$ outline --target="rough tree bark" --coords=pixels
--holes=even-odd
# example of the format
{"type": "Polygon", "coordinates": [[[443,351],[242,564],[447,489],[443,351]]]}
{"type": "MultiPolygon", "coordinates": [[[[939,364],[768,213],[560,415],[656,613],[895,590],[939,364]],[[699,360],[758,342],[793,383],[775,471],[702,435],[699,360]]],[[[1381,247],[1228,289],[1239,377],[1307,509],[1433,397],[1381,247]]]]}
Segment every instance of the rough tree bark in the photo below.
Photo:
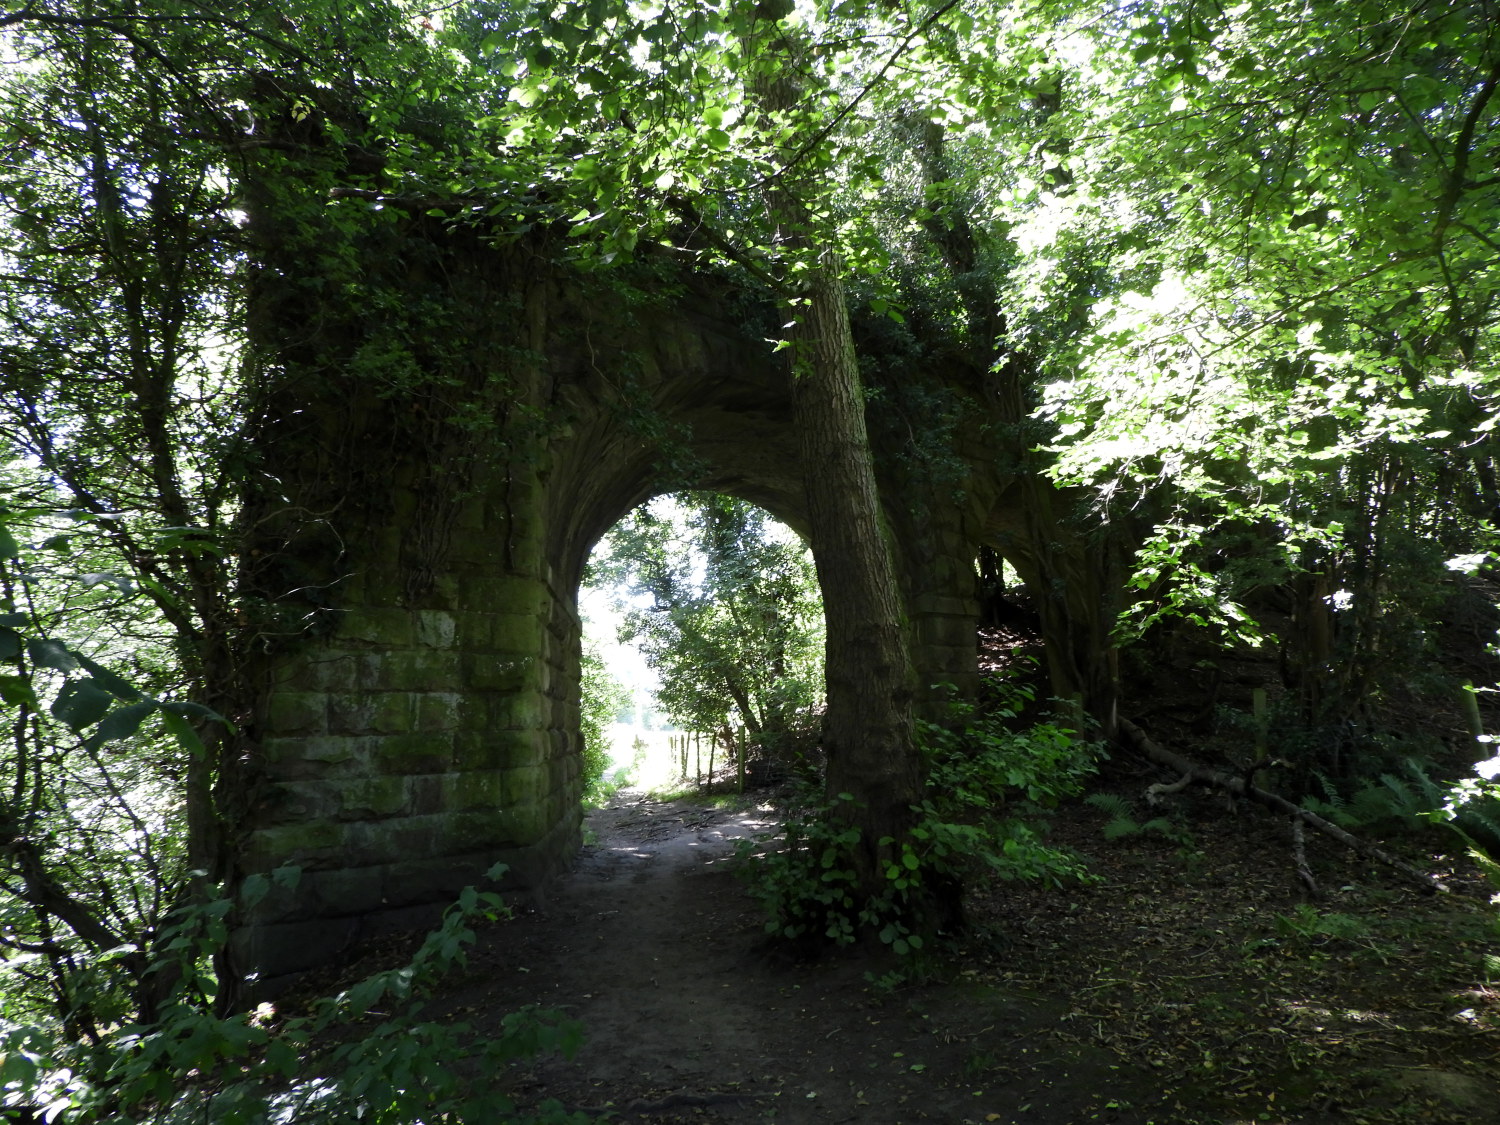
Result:
{"type": "MultiPolygon", "coordinates": [[[[926,776],[915,738],[912,703],[914,692],[905,609],[881,505],[864,413],[864,398],[842,280],[843,262],[835,249],[819,238],[814,204],[822,188],[819,176],[796,164],[803,154],[792,136],[782,173],[772,178],[765,197],[776,244],[788,261],[800,264],[790,296],[793,354],[793,415],[803,464],[811,544],[825,609],[827,710],[825,718],[826,788],[836,818],[860,830],[853,858],[858,890],[873,895],[883,891],[886,862],[909,833],[926,776]]],[[[804,92],[797,77],[799,47],[768,20],[765,26],[786,64],[754,83],[753,94],[770,120],[795,109],[804,92]]]]}
{"type": "Polygon", "coordinates": [[[826,249],[819,256],[794,333],[799,353],[793,388],[794,415],[803,460],[814,557],[825,605],[828,708],[825,721],[826,781],[830,800],[849,793],[853,801],[835,801],[835,814],[862,830],[855,868],[862,889],[879,891],[889,847],[880,841],[904,838],[913,821],[912,806],[921,798],[924,776],[913,732],[913,682],[901,595],[881,509],[864,417],[864,403],[837,255],[826,249]]]}

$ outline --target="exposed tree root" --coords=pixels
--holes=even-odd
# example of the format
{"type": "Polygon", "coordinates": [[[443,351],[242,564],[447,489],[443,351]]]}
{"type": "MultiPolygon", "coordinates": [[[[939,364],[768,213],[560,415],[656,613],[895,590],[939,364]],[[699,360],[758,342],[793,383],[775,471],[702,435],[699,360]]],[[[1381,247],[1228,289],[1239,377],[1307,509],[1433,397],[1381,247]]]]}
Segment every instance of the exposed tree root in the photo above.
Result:
{"type": "MultiPolygon", "coordinates": [[[[1449,893],[1450,888],[1436,878],[1391,855],[1382,849],[1358,838],[1330,822],[1276,794],[1250,784],[1244,779],[1199,764],[1154,742],[1134,723],[1121,717],[1118,727],[1135,748],[1154,762],[1206,784],[1246,798],[1290,817],[1296,822],[1312,827],[1362,855],[1388,866],[1428,893],[1449,893]]],[[[1305,859],[1298,854],[1299,875],[1315,892],[1316,886],[1305,866],[1305,859]]]]}

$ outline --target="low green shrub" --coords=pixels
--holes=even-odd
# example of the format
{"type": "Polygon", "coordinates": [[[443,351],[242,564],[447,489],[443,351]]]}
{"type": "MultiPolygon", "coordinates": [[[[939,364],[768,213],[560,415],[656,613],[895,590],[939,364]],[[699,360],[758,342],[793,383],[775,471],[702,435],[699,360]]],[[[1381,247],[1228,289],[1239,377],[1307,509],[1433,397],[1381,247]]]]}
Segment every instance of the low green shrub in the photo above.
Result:
{"type": "MultiPolygon", "coordinates": [[[[783,847],[761,855],[750,841],[741,845],[741,869],[767,913],[766,932],[783,938],[850,944],[862,933],[873,933],[900,955],[920,950],[962,888],[984,878],[1041,881],[1056,885],[1090,878],[1078,856],[1044,843],[1038,819],[1061,800],[1076,794],[1097,765],[1098,749],[1056,723],[1040,723],[1021,731],[1006,729],[1017,710],[1009,705],[980,715],[970,704],[954,702],[948,724],[920,723],[920,736],[929,767],[925,798],[913,809],[917,819],[906,840],[883,839],[880,845],[893,849],[882,889],[874,896],[860,891],[852,857],[862,838],[848,817],[837,816],[836,803],[853,799],[841,793],[830,803],[808,801],[805,812],[787,821],[783,847]]],[[[1015,689],[1015,703],[1022,702],[1022,689],[1015,689]]]]}
{"type": "Polygon", "coordinates": [[[1382,773],[1378,778],[1362,780],[1346,794],[1328,778],[1318,775],[1322,796],[1307,795],[1301,806],[1350,831],[1365,831],[1388,835],[1402,833],[1416,835],[1442,830],[1458,835],[1467,848],[1478,849],[1491,858],[1500,855],[1500,798],[1494,785],[1454,786],[1434,779],[1426,765],[1416,758],[1405,758],[1395,772],[1382,773]]]}
{"type": "MultiPolygon", "coordinates": [[[[215,1011],[216,982],[208,966],[226,939],[231,903],[224,897],[177,912],[162,947],[167,955],[145,971],[172,975],[174,983],[152,1024],[121,1023],[96,1038],[77,1039],[61,1024],[16,1021],[0,1013],[0,1105],[17,1118],[28,1110],[49,1122],[135,1124],[213,1121],[214,1125],[336,1125],[412,1125],[443,1120],[541,1125],[579,1124],[586,1119],[552,1104],[523,1115],[509,1098],[491,1089],[497,1068],[510,1060],[555,1050],[571,1055],[581,1040],[579,1025],[542,1010],[528,1009],[506,1016],[499,1035],[479,1040],[468,1023],[422,1019],[423,1000],[445,975],[464,964],[475,922],[500,918],[507,911],[498,895],[467,888],[406,966],[374,974],[339,994],[319,999],[301,1016],[279,1019],[270,1005],[227,1015],[215,1011]]],[[[251,906],[270,890],[271,881],[254,875],[243,886],[244,903],[251,906]]],[[[112,971],[109,957],[92,974],[98,978],[112,971]]]]}
{"type": "Polygon", "coordinates": [[[1085,798],[1085,804],[1098,808],[1110,817],[1102,829],[1103,836],[1110,841],[1145,834],[1156,834],[1182,848],[1191,848],[1196,844],[1192,832],[1182,824],[1170,817],[1160,816],[1139,823],[1134,817],[1134,810],[1130,802],[1115,794],[1103,793],[1094,793],[1085,798]]]}

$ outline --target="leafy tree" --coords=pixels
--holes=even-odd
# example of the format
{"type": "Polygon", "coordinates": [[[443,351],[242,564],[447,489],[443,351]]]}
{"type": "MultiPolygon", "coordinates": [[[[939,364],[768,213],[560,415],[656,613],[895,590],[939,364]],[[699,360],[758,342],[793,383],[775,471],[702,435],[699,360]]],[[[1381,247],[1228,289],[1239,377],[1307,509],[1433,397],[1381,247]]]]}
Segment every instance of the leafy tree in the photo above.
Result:
{"type": "MultiPolygon", "coordinates": [[[[1112,644],[1174,617],[1253,639],[1277,597],[1292,611],[1281,641],[1300,722],[1335,730],[1360,717],[1388,670],[1424,643],[1417,626],[1446,568],[1479,568],[1495,556],[1496,458],[1496,12],[1485,0],[1409,11],[1361,0],[1227,5],[1168,0],[1095,9],[1055,0],[1018,5],[704,2],[685,9],[567,0],[545,8],[477,1],[420,17],[397,4],[206,7],[175,0],[107,7],[45,0],[0,17],[11,65],[0,93],[0,394],[14,550],[3,555],[11,742],[5,761],[17,940],[39,955],[31,989],[84,1029],[70,967],[108,946],[159,941],[162,919],[230,874],[250,752],[239,729],[254,696],[247,653],[318,618],[312,593],[245,542],[302,516],[246,507],[259,433],[296,394],[273,351],[296,352],[317,368],[317,333],[276,337],[276,316],[317,288],[344,301],[359,341],[355,378],[446,411],[453,428],[482,426],[432,374],[453,312],[366,275],[354,247],[412,216],[500,239],[565,224],[564,257],[601,272],[650,240],[719,267],[773,297],[784,315],[813,544],[827,601],[828,794],[838,833],[853,833],[855,881],[872,895],[909,838],[929,770],[914,740],[907,638],[864,420],[867,390],[850,329],[851,292],[873,317],[916,320],[909,341],[924,364],[989,367],[990,438],[1021,510],[1006,552],[1040,599],[1056,686],[1108,718],[1112,644]],[[30,826],[67,816],[55,840],[30,826]]],[[[770,726],[780,704],[741,685],[746,720],[770,726]]],[[[168,984],[121,1002],[148,1016],[168,984]]],[[[727,636],[705,606],[703,637],[727,636]]]]}
{"type": "Polygon", "coordinates": [[[605,775],[611,760],[609,737],[610,728],[619,712],[630,702],[630,694],[619,680],[613,676],[596,650],[585,644],[581,659],[581,693],[580,726],[583,791],[585,801],[595,798],[605,791],[605,775]]]}
{"type": "MultiPolygon", "coordinates": [[[[277,374],[245,341],[250,270],[245,213],[258,152],[277,143],[257,114],[267,83],[352,92],[357,54],[375,86],[438,71],[412,65],[410,18],[392,5],[335,13],[317,4],[277,9],[168,3],[140,5],[32,4],[0,17],[7,67],[0,95],[0,437],[4,441],[0,543],[0,692],[6,736],[0,755],[0,912],[4,963],[0,991],[0,1081],[7,1110],[69,1120],[154,1120],[174,1114],[187,1083],[204,1084],[192,1111],[224,1120],[262,1120],[277,1089],[306,1080],[278,1112],[392,1121],[469,1110],[489,1117],[509,1109],[454,1080],[455,1033],[399,1018],[390,1031],[333,1059],[300,1060],[309,1040],[456,960],[467,918],[495,904],[470,896],[418,968],[329,1003],[280,1039],[237,1006],[237,979],[214,970],[225,945],[238,822],[252,791],[244,767],[253,760],[239,722],[256,695],[244,658],[285,626],[246,575],[244,492],[277,374]]],[[[521,1028],[508,1051],[546,1041],[521,1028]]]]}
{"type": "MultiPolygon", "coordinates": [[[[1474,564],[1491,550],[1496,248],[1492,232],[1500,182],[1475,170],[1493,162],[1497,60],[1488,4],[1405,11],[1373,4],[1217,5],[1162,3],[1085,13],[1066,3],[1011,10],[985,20],[986,32],[1027,34],[1032,42],[995,66],[1031,59],[1037,115],[990,168],[1018,263],[1002,288],[1013,341],[1035,358],[1041,416],[1053,425],[1054,473],[1091,497],[1098,560],[1131,555],[1120,635],[1129,640],[1163,619],[1194,620],[1226,638],[1257,639],[1273,610],[1292,612],[1280,640],[1298,722],[1333,733],[1366,716],[1368,701],[1421,651],[1423,622],[1445,586],[1445,562],[1474,564]]],[[[1015,120],[1011,108],[985,107],[987,121],[1015,120]]]]}
{"type": "Polygon", "coordinates": [[[591,563],[591,582],[652,599],[644,609],[625,599],[617,604],[626,611],[619,639],[636,644],[660,678],[658,701],[675,722],[690,729],[718,731],[728,726],[732,714],[768,752],[805,722],[821,699],[821,601],[807,550],[774,534],[763,510],[720,494],[688,494],[642,507],[616,525],[591,563]]]}

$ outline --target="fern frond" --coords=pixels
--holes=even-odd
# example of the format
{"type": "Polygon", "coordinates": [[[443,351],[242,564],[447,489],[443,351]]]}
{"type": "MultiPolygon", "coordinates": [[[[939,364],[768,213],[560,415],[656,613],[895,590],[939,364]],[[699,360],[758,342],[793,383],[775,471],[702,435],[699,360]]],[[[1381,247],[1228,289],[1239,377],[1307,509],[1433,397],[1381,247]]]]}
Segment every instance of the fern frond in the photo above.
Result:
{"type": "Polygon", "coordinates": [[[1085,800],[1086,804],[1095,807],[1117,819],[1132,819],[1133,808],[1128,801],[1115,794],[1099,792],[1089,795],[1085,800]]]}

